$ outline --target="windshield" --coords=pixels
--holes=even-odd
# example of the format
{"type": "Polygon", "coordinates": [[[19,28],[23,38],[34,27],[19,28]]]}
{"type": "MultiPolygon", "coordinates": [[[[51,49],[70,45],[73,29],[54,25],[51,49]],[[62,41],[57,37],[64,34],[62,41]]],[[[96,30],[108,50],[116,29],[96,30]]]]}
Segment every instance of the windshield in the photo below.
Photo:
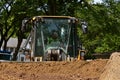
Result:
{"type": "Polygon", "coordinates": [[[69,42],[70,32],[71,28],[70,27],[69,20],[67,19],[52,19],[48,18],[43,20],[45,21],[42,23],[41,24],[41,28],[40,26],[38,27],[37,28],[37,32],[36,36],[40,36],[39,37],[37,41],[37,45],[42,45],[43,47],[44,52],[45,52],[50,49],[56,49],[60,48],[62,50],[66,53],[67,53],[67,50],[69,42]]]}

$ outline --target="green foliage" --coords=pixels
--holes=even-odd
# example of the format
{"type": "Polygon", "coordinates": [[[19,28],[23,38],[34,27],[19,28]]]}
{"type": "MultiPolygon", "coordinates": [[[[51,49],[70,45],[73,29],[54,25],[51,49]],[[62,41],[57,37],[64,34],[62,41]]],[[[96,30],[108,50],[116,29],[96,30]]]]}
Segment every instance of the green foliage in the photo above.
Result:
{"type": "Polygon", "coordinates": [[[77,12],[77,16],[83,19],[88,22],[88,30],[89,30],[88,34],[82,34],[80,29],[77,30],[79,30],[78,34],[79,32],[79,37],[80,37],[82,41],[84,46],[85,46],[88,51],[88,53],[104,53],[109,52],[118,51],[120,47],[120,26],[119,28],[120,24],[120,13],[119,15],[120,11],[119,9],[120,7],[120,3],[118,2],[116,2],[112,0],[107,0],[107,2],[106,3],[96,4],[88,4],[90,5],[85,7],[79,8],[78,8],[77,12]]]}
{"type": "Polygon", "coordinates": [[[120,37],[116,35],[113,35],[109,34],[108,36],[108,34],[104,36],[106,37],[101,40],[101,45],[96,48],[95,51],[97,53],[102,53],[106,52],[115,51],[119,50],[120,44],[119,40],[120,42],[120,37]]]}

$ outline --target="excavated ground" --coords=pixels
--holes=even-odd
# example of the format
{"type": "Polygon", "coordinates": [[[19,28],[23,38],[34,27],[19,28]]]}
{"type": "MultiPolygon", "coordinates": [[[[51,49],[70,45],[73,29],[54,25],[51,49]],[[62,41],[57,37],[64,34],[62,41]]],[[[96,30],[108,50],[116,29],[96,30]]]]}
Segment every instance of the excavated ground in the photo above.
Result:
{"type": "Polygon", "coordinates": [[[112,54],[104,69],[104,71],[100,77],[100,79],[98,80],[120,80],[120,52],[116,52],[112,54]]]}
{"type": "Polygon", "coordinates": [[[98,80],[100,76],[103,72],[105,66],[108,61],[107,59],[96,59],[98,60],[86,61],[79,60],[69,62],[65,61],[57,62],[52,61],[46,62],[0,62],[0,80],[98,80]]]}

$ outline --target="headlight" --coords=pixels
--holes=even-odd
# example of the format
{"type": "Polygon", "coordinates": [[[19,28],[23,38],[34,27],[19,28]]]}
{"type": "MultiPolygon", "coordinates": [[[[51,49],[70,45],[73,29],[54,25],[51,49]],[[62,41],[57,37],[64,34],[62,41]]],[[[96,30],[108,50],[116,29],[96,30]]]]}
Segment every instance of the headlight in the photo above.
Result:
{"type": "Polygon", "coordinates": [[[49,53],[47,54],[51,54],[51,50],[46,51],[49,53]]]}

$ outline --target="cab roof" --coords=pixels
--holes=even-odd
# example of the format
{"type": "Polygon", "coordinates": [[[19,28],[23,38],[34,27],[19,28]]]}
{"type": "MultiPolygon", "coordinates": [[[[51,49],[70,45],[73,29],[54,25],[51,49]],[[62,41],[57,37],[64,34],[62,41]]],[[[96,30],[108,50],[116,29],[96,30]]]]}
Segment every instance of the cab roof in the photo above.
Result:
{"type": "Polygon", "coordinates": [[[32,18],[57,18],[70,19],[75,19],[75,17],[67,16],[36,16],[32,18]]]}

